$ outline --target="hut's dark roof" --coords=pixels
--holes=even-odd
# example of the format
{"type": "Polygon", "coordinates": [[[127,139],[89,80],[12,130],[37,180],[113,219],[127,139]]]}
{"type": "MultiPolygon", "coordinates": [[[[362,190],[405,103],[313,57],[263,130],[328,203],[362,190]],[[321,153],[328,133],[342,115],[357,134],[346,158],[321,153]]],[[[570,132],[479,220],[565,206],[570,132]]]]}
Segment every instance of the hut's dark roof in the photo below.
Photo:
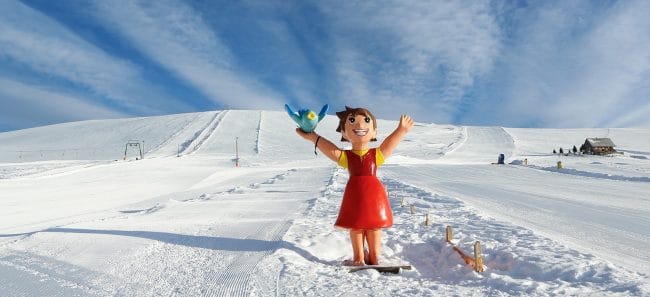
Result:
{"type": "Polygon", "coordinates": [[[611,139],[607,138],[587,138],[586,141],[589,142],[592,147],[615,147],[615,145],[611,139]]]}

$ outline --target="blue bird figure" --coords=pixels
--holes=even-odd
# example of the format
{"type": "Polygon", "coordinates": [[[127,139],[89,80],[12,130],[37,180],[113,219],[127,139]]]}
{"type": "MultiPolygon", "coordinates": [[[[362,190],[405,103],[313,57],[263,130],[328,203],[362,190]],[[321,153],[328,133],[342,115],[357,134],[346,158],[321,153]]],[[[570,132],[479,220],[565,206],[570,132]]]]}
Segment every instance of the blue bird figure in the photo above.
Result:
{"type": "Polygon", "coordinates": [[[307,133],[313,132],[316,128],[317,124],[324,118],[330,108],[326,103],[317,115],[313,110],[307,109],[301,109],[297,112],[293,111],[289,105],[285,103],[285,108],[288,114],[299,126],[301,130],[307,133]]]}

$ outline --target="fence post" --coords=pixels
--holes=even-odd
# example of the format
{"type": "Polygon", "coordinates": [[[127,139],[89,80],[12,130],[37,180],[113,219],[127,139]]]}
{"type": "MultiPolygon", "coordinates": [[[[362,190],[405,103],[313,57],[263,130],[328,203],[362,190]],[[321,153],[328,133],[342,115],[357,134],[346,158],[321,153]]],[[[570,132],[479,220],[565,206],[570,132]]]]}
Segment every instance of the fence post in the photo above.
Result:
{"type": "Polygon", "coordinates": [[[483,265],[481,249],[479,240],[478,242],[477,240],[474,245],[475,267],[474,267],[476,272],[483,272],[483,265]]]}

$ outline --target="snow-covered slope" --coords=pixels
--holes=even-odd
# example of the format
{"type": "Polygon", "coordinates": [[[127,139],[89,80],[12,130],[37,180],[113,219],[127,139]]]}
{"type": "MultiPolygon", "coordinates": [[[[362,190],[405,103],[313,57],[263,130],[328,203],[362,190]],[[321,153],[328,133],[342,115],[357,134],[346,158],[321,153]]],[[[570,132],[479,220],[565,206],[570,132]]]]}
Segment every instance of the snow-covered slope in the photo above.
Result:
{"type": "MultiPolygon", "coordinates": [[[[203,129],[213,113],[194,113],[155,117],[74,122],[9,132],[0,133],[0,162],[19,162],[49,160],[109,160],[120,159],[124,156],[125,146],[129,140],[144,141],[144,151],[155,152],[159,151],[164,155],[176,154],[178,145],[192,138],[194,133],[203,129]]],[[[132,150],[128,156],[135,156],[132,150]]]]}
{"type": "MultiPolygon", "coordinates": [[[[599,295],[646,296],[650,294],[648,241],[650,216],[650,129],[523,129],[417,124],[379,171],[390,195],[396,223],[384,232],[384,259],[410,262],[415,270],[394,276],[368,271],[351,274],[338,263],[351,256],[346,232],[332,228],[348,174],[321,155],[314,155],[314,146],[294,134],[295,126],[283,112],[229,110],[143,118],[78,122],[0,133],[0,296],[140,296],[161,295],[202,296],[355,295],[599,295]],[[552,155],[551,150],[579,146],[587,137],[610,137],[625,154],[612,157],[552,155]],[[482,241],[486,272],[474,273],[443,240],[446,225],[454,227],[458,246],[469,252],[475,239],[482,241]],[[144,161],[129,147],[126,160],[122,160],[129,139],[144,143],[144,161]],[[491,165],[502,152],[509,166],[491,165]],[[236,153],[240,158],[240,167],[233,166],[236,153]],[[433,224],[423,225],[427,213],[433,224]],[[555,168],[559,160],[565,168],[555,168]]],[[[317,131],[342,147],[335,116],[327,116],[317,131]]],[[[378,120],[380,142],[396,127],[396,121],[378,120]]]]}

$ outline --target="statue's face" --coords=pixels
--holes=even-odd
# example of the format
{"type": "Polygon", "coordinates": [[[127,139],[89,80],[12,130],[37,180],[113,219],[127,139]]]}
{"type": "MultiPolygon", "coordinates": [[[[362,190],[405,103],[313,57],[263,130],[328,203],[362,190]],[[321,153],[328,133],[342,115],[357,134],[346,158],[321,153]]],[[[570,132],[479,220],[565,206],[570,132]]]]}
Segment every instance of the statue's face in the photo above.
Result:
{"type": "Polygon", "coordinates": [[[376,130],[373,124],[372,118],[366,115],[362,114],[355,115],[349,115],[345,120],[345,127],[343,131],[342,130],[343,137],[352,143],[361,143],[365,144],[370,142],[370,140],[376,137],[376,130]]]}

